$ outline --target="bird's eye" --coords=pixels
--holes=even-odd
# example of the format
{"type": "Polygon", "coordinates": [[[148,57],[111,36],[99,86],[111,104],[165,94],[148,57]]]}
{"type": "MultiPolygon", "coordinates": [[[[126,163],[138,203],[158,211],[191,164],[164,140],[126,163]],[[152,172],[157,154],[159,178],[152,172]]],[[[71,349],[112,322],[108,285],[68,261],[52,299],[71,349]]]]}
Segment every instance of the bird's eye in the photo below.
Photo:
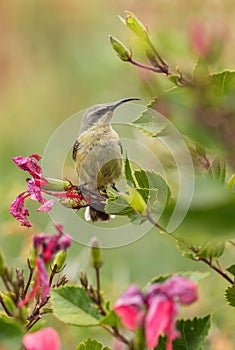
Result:
{"type": "Polygon", "coordinates": [[[100,109],[96,111],[95,110],[95,114],[98,116],[101,116],[105,114],[108,110],[108,107],[105,107],[100,109]]]}

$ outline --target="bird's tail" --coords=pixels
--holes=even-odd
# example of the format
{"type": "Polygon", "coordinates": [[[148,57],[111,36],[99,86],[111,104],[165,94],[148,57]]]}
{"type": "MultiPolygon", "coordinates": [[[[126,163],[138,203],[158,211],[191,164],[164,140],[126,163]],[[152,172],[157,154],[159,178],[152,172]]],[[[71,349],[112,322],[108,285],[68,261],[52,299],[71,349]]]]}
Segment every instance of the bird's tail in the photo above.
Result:
{"type": "Polygon", "coordinates": [[[96,209],[93,207],[89,207],[89,211],[90,219],[94,222],[98,221],[99,220],[104,221],[108,221],[110,219],[110,215],[106,213],[104,212],[106,211],[101,211],[96,209]]]}

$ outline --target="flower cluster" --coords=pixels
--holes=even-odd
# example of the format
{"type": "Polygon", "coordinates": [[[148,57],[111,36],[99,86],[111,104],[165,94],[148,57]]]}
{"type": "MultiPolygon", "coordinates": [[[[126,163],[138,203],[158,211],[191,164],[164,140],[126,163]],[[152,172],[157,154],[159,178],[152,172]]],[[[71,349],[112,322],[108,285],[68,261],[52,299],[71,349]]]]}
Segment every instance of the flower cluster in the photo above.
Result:
{"type": "Polygon", "coordinates": [[[192,281],[180,276],[174,276],[161,283],[157,283],[153,284],[148,288],[147,292],[143,294],[137,286],[133,285],[126,290],[115,303],[114,308],[115,312],[120,316],[123,323],[128,329],[135,330],[144,326],[145,332],[146,344],[148,348],[153,348],[157,346],[160,334],[165,334],[167,338],[167,350],[171,350],[173,340],[181,335],[176,328],[176,319],[178,308],[178,304],[188,305],[197,300],[198,297],[196,285],[192,281]]]}
{"type": "Polygon", "coordinates": [[[41,304],[45,304],[48,299],[50,291],[50,283],[46,267],[46,263],[51,262],[57,252],[62,251],[66,251],[71,244],[71,237],[63,234],[63,227],[60,225],[55,225],[57,230],[57,234],[50,234],[41,233],[33,237],[34,258],[35,274],[35,282],[33,288],[29,294],[22,300],[18,303],[18,307],[22,307],[23,305],[27,304],[37,295],[40,289],[40,297],[38,294],[38,298],[40,299],[41,304]]]}
{"type": "Polygon", "coordinates": [[[41,204],[37,211],[49,212],[57,200],[53,199],[46,200],[45,195],[51,195],[56,198],[64,205],[76,209],[87,206],[89,202],[77,191],[79,190],[68,181],[64,181],[49,179],[42,175],[42,170],[38,162],[41,158],[37,153],[26,157],[18,156],[12,159],[21,170],[26,171],[33,177],[28,179],[27,180],[27,190],[19,194],[11,204],[10,208],[10,212],[19,222],[20,220],[22,226],[30,227],[32,226],[27,217],[29,216],[29,212],[24,203],[26,198],[30,197],[32,200],[37,201],[41,204]],[[60,191],[55,191],[59,188],[60,191]]]}

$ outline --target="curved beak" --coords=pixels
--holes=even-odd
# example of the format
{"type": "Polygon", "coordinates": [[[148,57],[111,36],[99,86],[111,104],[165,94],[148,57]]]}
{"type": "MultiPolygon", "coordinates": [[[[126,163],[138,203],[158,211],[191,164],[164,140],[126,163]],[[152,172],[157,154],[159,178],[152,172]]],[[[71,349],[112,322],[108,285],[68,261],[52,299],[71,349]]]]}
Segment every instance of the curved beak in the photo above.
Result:
{"type": "Polygon", "coordinates": [[[124,103],[135,100],[142,100],[139,98],[126,98],[122,99],[116,102],[112,105],[111,106],[111,110],[114,110],[119,106],[124,103]]]}

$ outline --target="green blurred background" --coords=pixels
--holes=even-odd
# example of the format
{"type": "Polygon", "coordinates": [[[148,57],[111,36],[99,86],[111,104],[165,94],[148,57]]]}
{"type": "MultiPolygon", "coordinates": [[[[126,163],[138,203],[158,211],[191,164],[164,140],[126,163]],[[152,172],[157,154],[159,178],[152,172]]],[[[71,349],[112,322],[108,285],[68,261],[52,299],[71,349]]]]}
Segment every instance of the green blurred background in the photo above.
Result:
{"type": "MultiPolygon", "coordinates": [[[[178,63],[184,71],[191,71],[197,58],[190,41],[190,27],[195,22],[202,22],[205,27],[205,37],[212,32],[219,32],[223,49],[221,56],[214,65],[214,69],[234,68],[235,57],[234,38],[235,2],[231,0],[195,0],[191,1],[181,0],[114,1],[102,0],[97,1],[61,0],[0,0],[0,104],[1,126],[0,148],[1,176],[0,188],[2,201],[1,208],[1,231],[0,242],[9,263],[13,266],[23,266],[26,259],[31,238],[33,233],[47,230],[50,218],[45,214],[33,215],[34,228],[24,229],[10,217],[8,210],[9,204],[19,192],[24,190],[25,175],[16,168],[11,159],[15,155],[42,154],[45,146],[53,131],[67,118],[76,112],[94,104],[117,100],[123,97],[138,96],[146,103],[172,85],[163,77],[147,73],[120,61],[110,46],[108,35],[112,34],[135,48],[135,38],[121,23],[118,18],[126,10],[132,11],[149,27],[157,47],[173,69],[178,63]]],[[[182,257],[176,249],[173,240],[161,235],[155,230],[137,242],[125,247],[104,251],[105,262],[102,277],[102,285],[107,297],[113,301],[130,283],[136,283],[142,286],[153,276],[170,272],[197,270],[208,271],[201,263],[194,263],[182,257]]],[[[210,339],[212,349],[234,349],[235,337],[234,333],[235,319],[232,309],[224,302],[223,293],[227,284],[214,274],[212,274],[200,283],[200,302],[181,313],[186,316],[203,315],[213,312],[213,325],[210,339]]],[[[66,327],[53,319],[53,324],[60,333],[64,349],[74,349],[76,344],[89,336],[93,336],[109,345],[111,339],[101,330],[88,330],[72,327],[66,327]]],[[[87,270],[91,280],[94,276],[89,266],[88,249],[75,243],[69,253],[68,266],[66,272],[71,280],[78,280],[79,271],[87,270]]],[[[51,325],[52,317],[45,317],[46,324],[51,325]]],[[[229,261],[231,253],[225,259],[229,261]]]]}

